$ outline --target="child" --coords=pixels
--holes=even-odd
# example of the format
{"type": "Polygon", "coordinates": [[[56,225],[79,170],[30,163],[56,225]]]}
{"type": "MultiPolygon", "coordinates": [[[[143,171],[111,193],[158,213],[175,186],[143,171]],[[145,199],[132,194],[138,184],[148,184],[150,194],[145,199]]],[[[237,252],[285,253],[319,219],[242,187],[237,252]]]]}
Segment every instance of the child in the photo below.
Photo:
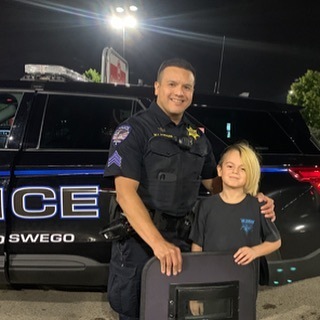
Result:
{"type": "MultiPolygon", "coordinates": [[[[271,253],[279,248],[281,244],[280,236],[275,224],[270,219],[266,219],[260,212],[260,204],[255,196],[258,191],[260,176],[260,166],[258,156],[248,144],[244,143],[237,143],[226,148],[217,166],[218,175],[222,181],[222,191],[218,194],[212,196],[201,200],[196,207],[196,215],[194,224],[191,231],[190,238],[192,241],[192,252],[209,251],[234,251],[233,259],[239,265],[246,265],[252,262],[256,264],[257,276],[258,278],[258,262],[257,258],[271,253]]],[[[203,314],[203,304],[197,301],[190,301],[190,310],[193,315],[203,314]]]]}

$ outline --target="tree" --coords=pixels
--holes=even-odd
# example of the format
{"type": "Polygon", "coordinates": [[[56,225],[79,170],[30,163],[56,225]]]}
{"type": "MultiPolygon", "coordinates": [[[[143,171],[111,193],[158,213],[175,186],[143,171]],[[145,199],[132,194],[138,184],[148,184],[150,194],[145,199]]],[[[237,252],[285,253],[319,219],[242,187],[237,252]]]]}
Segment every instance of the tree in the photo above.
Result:
{"type": "Polygon", "coordinates": [[[304,108],[301,112],[305,120],[314,136],[320,141],[320,72],[311,70],[307,70],[307,71],[303,76],[299,78],[291,85],[289,93],[287,97],[287,102],[290,104],[303,106],[304,108]]]}
{"type": "Polygon", "coordinates": [[[320,72],[311,70],[308,70],[305,74],[294,82],[291,86],[289,93],[287,97],[287,102],[294,105],[299,105],[304,107],[302,113],[308,125],[314,128],[320,129],[320,72]]]}
{"type": "Polygon", "coordinates": [[[99,72],[98,72],[94,69],[90,68],[90,69],[85,71],[83,75],[93,82],[95,82],[100,83],[101,81],[101,76],[99,72]]]}

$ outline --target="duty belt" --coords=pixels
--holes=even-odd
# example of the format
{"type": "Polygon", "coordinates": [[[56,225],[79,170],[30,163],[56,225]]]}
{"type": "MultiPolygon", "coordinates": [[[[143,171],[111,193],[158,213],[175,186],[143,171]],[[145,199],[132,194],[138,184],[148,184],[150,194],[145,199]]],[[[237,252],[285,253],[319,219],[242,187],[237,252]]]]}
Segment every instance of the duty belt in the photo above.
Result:
{"type": "MultiPolygon", "coordinates": [[[[177,232],[178,237],[183,240],[188,240],[189,235],[194,217],[194,213],[192,212],[187,213],[185,216],[177,217],[172,216],[165,213],[154,210],[149,210],[150,215],[155,225],[160,232],[177,232]]],[[[131,236],[136,233],[135,232],[124,215],[120,215],[120,217],[112,222],[108,227],[99,232],[104,236],[106,240],[111,241],[118,240],[122,240],[131,236]]]]}
{"type": "Polygon", "coordinates": [[[107,241],[122,240],[131,236],[135,233],[135,232],[126,218],[122,213],[119,218],[115,220],[107,227],[100,231],[100,233],[104,236],[107,241]]]}
{"type": "Polygon", "coordinates": [[[183,216],[176,217],[156,210],[149,210],[152,219],[155,225],[159,231],[173,232],[176,231],[180,239],[186,240],[188,239],[191,228],[194,218],[194,214],[192,211],[187,213],[183,216]]]}

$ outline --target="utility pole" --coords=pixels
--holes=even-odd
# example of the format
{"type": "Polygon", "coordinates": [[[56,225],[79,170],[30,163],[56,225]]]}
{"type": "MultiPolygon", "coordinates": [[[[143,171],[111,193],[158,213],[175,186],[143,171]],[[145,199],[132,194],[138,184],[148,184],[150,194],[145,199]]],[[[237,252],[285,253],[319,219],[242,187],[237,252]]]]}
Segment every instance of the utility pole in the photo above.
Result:
{"type": "Polygon", "coordinates": [[[221,51],[220,58],[219,68],[218,79],[216,83],[215,84],[214,93],[215,93],[219,94],[220,90],[221,79],[222,73],[223,61],[224,57],[225,41],[225,36],[223,36],[221,51]]]}

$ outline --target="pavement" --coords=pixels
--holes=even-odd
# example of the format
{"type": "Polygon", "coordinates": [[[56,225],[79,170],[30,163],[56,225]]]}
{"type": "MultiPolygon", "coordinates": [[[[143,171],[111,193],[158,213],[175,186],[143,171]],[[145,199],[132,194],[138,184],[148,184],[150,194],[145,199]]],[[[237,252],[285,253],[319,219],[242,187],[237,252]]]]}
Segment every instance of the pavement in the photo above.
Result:
{"type": "Polygon", "coordinates": [[[320,277],[316,277],[277,287],[262,287],[259,293],[257,303],[257,312],[259,320],[320,320],[320,277]]]}
{"type": "MultiPolygon", "coordinates": [[[[118,320],[117,314],[111,310],[107,301],[107,293],[103,292],[77,292],[50,290],[36,290],[26,289],[20,290],[4,289],[0,291],[0,320],[41,320],[45,319],[52,320],[118,320]]],[[[257,304],[257,320],[320,320],[320,277],[309,279],[278,287],[264,287],[260,288],[257,304]]]]}

